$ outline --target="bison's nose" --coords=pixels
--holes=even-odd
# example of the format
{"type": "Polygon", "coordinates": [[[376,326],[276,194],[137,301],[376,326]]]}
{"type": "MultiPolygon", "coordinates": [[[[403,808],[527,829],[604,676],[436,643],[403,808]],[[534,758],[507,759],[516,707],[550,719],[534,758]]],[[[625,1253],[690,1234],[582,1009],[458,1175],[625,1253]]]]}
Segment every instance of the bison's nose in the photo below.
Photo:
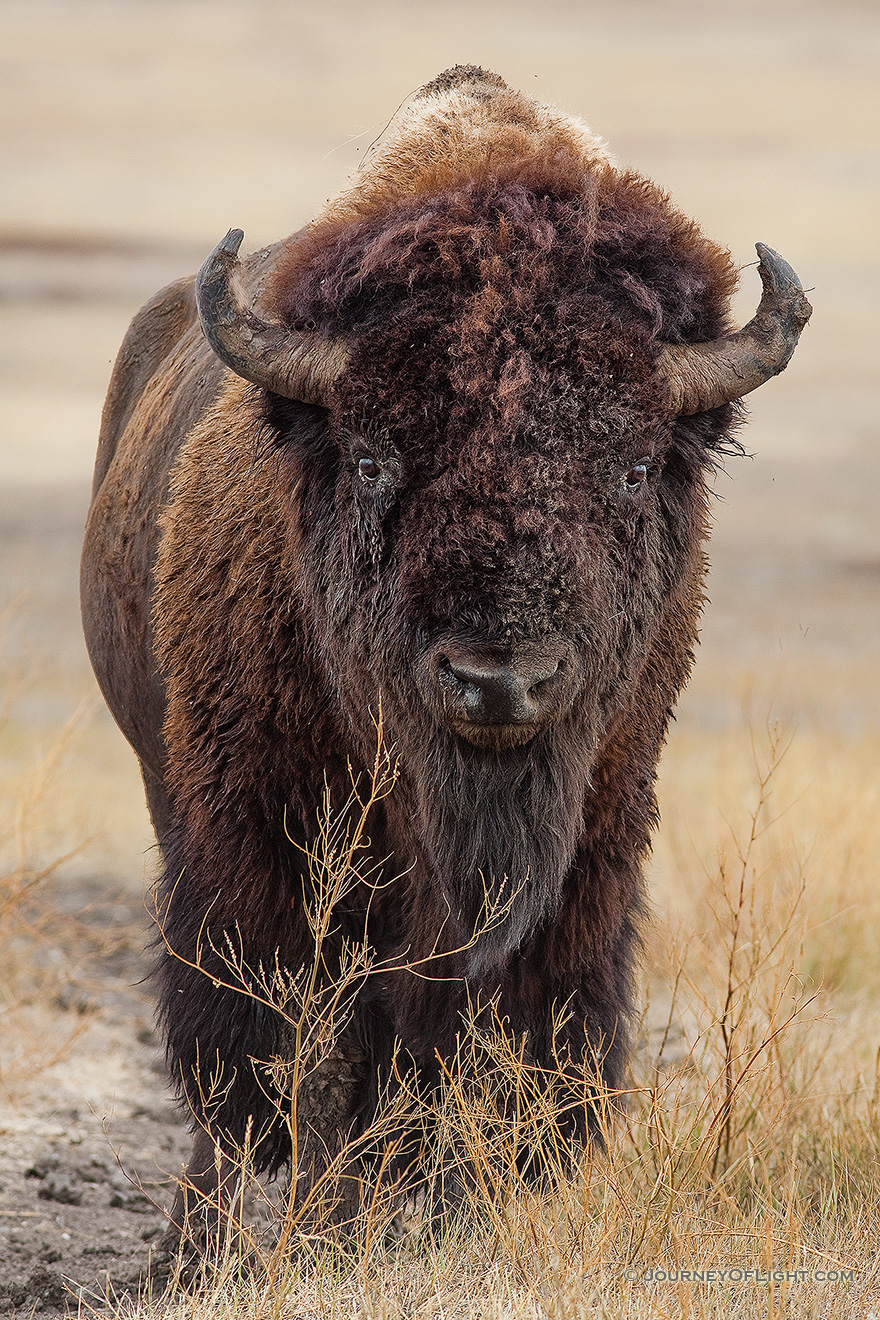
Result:
{"type": "Polygon", "coordinates": [[[562,688],[566,688],[571,663],[559,648],[546,647],[502,661],[460,649],[448,647],[434,656],[434,671],[447,716],[454,722],[497,725],[527,725],[540,723],[559,702],[562,688]]]}

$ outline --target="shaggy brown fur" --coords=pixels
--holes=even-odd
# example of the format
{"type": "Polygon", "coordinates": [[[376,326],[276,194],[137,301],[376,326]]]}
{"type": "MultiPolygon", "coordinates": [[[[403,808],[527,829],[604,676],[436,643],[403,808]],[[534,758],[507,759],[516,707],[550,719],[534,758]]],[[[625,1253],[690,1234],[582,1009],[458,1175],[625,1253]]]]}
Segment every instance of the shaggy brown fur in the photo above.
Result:
{"type": "MultiPolygon", "coordinates": [[[[266,308],[293,328],[344,338],[350,358],[329,410],[281,398],[221,371],[195,327],[189,285],[174,286],[138,317],[128,338],[145,356],[124,349],[111,386],[84,563],[84,606],[91,652],[110,705],[139,754],[166,867],[161,898],[169,953],[160,960],[160,1007],[173,1074],[196,1119],[237,1144],[253,1122],[261,1165],[276,1168],[290,1158],[290,1143],[259,1065],[290,1048],[279,1015],[209,979],[224,969],[212,951],[229,931],[249,966],[307,966],[315,951],[304,910],[303,852],[314,843],[325,784],[338,809],[373,760],[377,709],[400,760],[398,784],[370,818],[371,856],[383,885],[357,887],[339,911],[335,940],[368,938],[379,962],[411,963],[437,952],[438,981],[400,969],[365,979],[337,1073],[327,1146],[368,1126],[398,1050],[427,1088],[437,1080],[436,1057],[453,1053],[468,1002],[494,999],[539,1066],[563,1057],[576,1071],[599,1056],[608,1086],[622,1083],[643,862],[656,816],[654,772],[670,712],[691,665],[702,595],[707,470],[730,439],[734,407],[674,420],[654,366],[660,347],[726,333],[731,262],[648,181],[619,170],[587,128],[510,90],[496,77],[468,67],[442,75],[396,120],[361,176],[307,231],[249,260],[245,274],[266,308]],[[456,665],[527,674],[539,711],[531,722],[472,720],[456,665]],[[224,1068],[223,1102],[204,1113],[206,1074],[224,1068]],[[489,902],[505,915],[465,950],[489,902]]],[[[208,1177],[205,1153],[196,1154],[192,1178],[208,1177]]],[[[572,1137],[584,1137],[584,1114],[571,1120],[572,1137]]]]}

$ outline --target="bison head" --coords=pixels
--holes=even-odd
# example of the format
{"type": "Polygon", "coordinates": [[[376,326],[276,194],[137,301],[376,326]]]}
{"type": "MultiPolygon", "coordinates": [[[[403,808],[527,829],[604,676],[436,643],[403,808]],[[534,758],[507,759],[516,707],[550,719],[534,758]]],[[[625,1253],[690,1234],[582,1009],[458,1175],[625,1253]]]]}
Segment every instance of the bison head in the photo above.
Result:
{"type": "Polygon", "coordinates": [[[616,168],[575,123],[511,147],[510,132],[549,113],[473,69],[424,90],[417,126],[393,137],[405,188],[383,155],[372,185],[319,220],[282,253],[253,311],[238,273],[239,230],[218,246],[200,275],[200,312],[211,345],[233,370],[266,389],[264,415],[279,451],[298,557],[297,604],[347,722],[345,756],[366,757],[380,700],[387,734],[401,758],[401,782],[388,813],[398,867],[429,867],[449,903],[454,941],[497,913],[470,956],[472,973],[508,955],[552,912],[619,760],[629,760],[626,830],[643,853],[653,818],[652,772],[671,704],[689,669],[701,596],[707,470],[730,440],[737,399],[783,368],[809,311],[793,271],[769,249],[759,247],[764,294],[757,317],[732,335],[725,308],[735,279],[728,256],[703,238],[651,183],[616,168]],[[407,172],[406,142],[421,133],[438,142],[451,123],[462,139],[446,166],[407,172]],[[485,132],[487,118],[508,136],[485,132]]]}

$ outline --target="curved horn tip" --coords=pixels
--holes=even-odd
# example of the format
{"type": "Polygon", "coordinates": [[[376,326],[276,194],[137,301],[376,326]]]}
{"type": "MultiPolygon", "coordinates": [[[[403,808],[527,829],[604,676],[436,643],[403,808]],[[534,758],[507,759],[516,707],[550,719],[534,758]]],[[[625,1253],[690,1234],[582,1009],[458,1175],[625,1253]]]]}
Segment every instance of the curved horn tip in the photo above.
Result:
{"type": "Polygon", "coordinates": [[[205,260],[196,278],[196,292],[201,316],[203,302],[206,298],[216,296],[216,288],[227,284],[231,274],[237,265],[237,255],[244,237],[244,231],[240,229],[230,229],[223,239],[218,242],[205,260]]]}
{"type": "Polygon", "coordinates": [[[199,286],[216,277],[236,263],[239,250],[244,237],[244,231],[240,229],[230,229],[224,237],[213,248],[203,264],[198,276],[199,286]]]}
{"type": "Polygon", "coordinates": [[[803,294],[803,287],[797,274],[789,263],[777,252],[764,243],[756,242],[755,248],[759,258],[759,273],[766,288],[770,283],[775,291],[795,290],[803,294]]]}
{"type": "Polygon", "coordinates": [[[771,248],[761,242],[755,244],[760,259],[759,272],[764,288],[758,315],[766,308],[773,307],[776,314],[784,317],[789,332],[795,334],[790,351],[779,370],[787,363],[797,342],[797,336],[808,322],[812,314],[812,307],[806,296],[799,278],[789,263],[771,248]]]}
{"type": "Polygon", "coordinates": [[[237,228],[230,228],[226,235],[216,246],[214,250],[215,254],[226,253],[232,256],[237,256],[244,238],[244,230],[237,228]]]}

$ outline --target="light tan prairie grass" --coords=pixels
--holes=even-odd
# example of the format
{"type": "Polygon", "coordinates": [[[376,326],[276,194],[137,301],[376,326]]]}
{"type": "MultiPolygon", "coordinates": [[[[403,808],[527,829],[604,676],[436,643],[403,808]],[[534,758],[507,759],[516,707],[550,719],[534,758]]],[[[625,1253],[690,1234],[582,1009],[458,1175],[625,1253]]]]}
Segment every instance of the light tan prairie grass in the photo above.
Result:
{"type": "MultiPolygon", "coordinates": [[[[585,1103],[590,1079],[578,1090],[567,1077],[537,1079],[521,1047],[497,1020],[467,1057],[448,1068],[444,1093],[431,1104],[441,1134],[434,1157],[460,1169],[471,1190],[471,1214],[433,1235],[412,1214],[408,1231],[392,1243],[387,1233],[395,1207],[390,1188],[365,1196],[360,1218],[343,1233],[281,1197],[275,1245],[253,1238],[257,1267],[241,1272],[234,1239],[196,1296],[163,1302],[160,1314],[177,1317],[369,1317],[485,1317],[562,1320],[584,1317],[867,1317],[880,1298],[880,1069],[876,951],[878,900],[872,880],[878,839],[871,773],[878,746],[868,734],[845,740],[745,728],[722,734],[707,752],[707,739],[678,739],[664,771],[666,830],[658,851],[656,916],[645,934],[649,992],[622,1118],[600,1105],[607,1140],[572,1169],[561,1145],[557,1122],[565,1105],[585,1103]],[[522,1150],[540,1139],[552,1177],[539,1188],[520,1174],[522,1150]]],[[[158,1315],[145,1301],[130,1314],[158,1315]]]]}
{"type": "MultiPolygon", "coordinates": [[[[880,1002],[880,731],[876,727],[845,733],[806,722],[794,732],[779,726],[754,726],[746,720],[711,737],[703,730],[677,730],[675,741],[663,763],[660,782],[662,829],[654,851],[651,882],[654,911],[669,938],[701,942],[716,938],[717,892],[720,879],[738,865],[744,822],[749,819],[755,789],[771,764],[749,862],[754,878],[754,896],[767,926],[780,923],[794,893],[804,890],[801,905],[802,942],[797,973],[834,994],[837,1007],[871,997],[880,1002]]],[[[652,937],[648,941],[649,969],[652,951],[665,943],[652,937]]]]}
{"type": "Polygon", "coordinates": [[[0,759],[13,769],[0,779],[0,1091],[6,1099],[19,1095],[24,1085],[64,1058],[86,1024],[74,1018],[59,1031],[58,998],[69,982],[67,960],[49,953],[65,930],[75,925],[60,914],[53,901],[53,883],[59,871],[81,850],[77,846],[60,855],[47,845],[46,817],[51,820],[53,800],[73,742],[87,715],[86,703],[73,712],[45,750],[29,759],[28,769],[22,770],[22,758],[15,744],[17,732],[16,706],[28,684],[6,672],[0,713],[0,759]]]}

